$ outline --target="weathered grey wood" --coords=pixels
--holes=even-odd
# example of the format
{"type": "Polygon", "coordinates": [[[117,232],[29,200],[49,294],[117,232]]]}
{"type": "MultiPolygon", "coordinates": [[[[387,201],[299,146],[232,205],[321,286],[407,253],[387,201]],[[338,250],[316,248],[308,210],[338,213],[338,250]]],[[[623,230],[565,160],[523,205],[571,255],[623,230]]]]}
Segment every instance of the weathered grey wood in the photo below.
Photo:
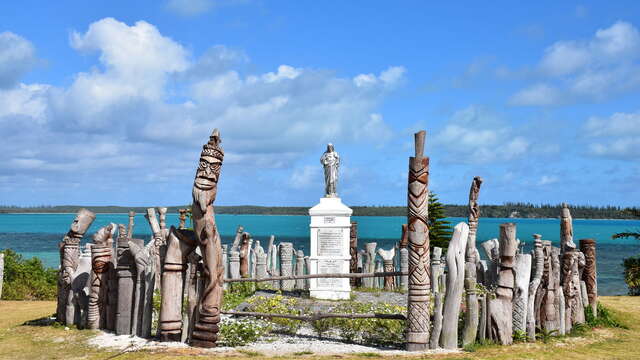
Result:
{"type": "MultiPolygon", "coordinates": [[[[309,255],[304,257],[305,266],[307,274],[311,274],[311,263],[309,255]]],[[[308,290],[310,289],[310,279],[306,279],[305,282],[305,289],[308,290]]]]}
{"type": "MultiPolygon", "coordinates": [[[[399,250],[400,254],[400,271],[404,273],[408,273],[408,249],[406,248],[402,248],[399,250]]],[[[401,290],[406,291],[408,290],[408,275],[401,275],[400,278],[401,286],[401,290]]]]}
{"type": "MultiPolygon", "coordinates": [[[[377,251],[378,255],[382,258],[383,262],[383,272],[392,272],[395,270],[394,267],[395,248],[391,248],[390,250],[384,250],[380,248],[377,251]]],[[[384,290],[391,291],[395,289],[395,278],[392,276],[384,277],[384,290]]]]}
{"type": "MultiPolygon", "coordinates": [[[[289,242],[280,243],[279,249],[280,257],[280,272],[281,276],[286,277],[293,275],[292,259],[293,253],[293,244],[289,242]]],[[[295,281],[291,280],[281,280],[280,288],[285,291],[290,291],[294,289],[295,281]]]]}
{"type": "MultiPolygon", "coordinates": [[[[152,247],[150,252],[151,260],[154,264],[154,269],[161,271],[163,265],[163,261],[162,257],[163,249],[166,245],[165,237],[157,218],[155,208],[148,208],[146,212],[145,217],[148,221],[152,232],[152,247]]],[[[160,277],[156,277],[156,283],[154,284],[154,288],[161,289],[161,281],[160,277]]]]}
{"type": "Polygon", "coordinates": [[[135,215],[136,215],[135,211],[129,211],[128,213],[128,217],[129,219],[127,232],[128,238],[133,238],[134,223],[135,215]]]}
{"type": "Polygon", "coordinates": [[[141,335],[142,327],[142,321],[144,310],[145,287],[151,285],[146,283],[146,278],[145,273],[154,260],[151,259],[147,249],[144,245],[144,241],[140,239],[129,239],[128,244],[136,266],[136,286],[134,298],[132,317],[132,334],[137,335],[141,335]]]}
{"type": "Polygon", "coordinates": [[[541,235],[537,234],[534,234],[534,248],[533,252],[534,272],[533,277],[529,285],[528,299],[527,304],[527,337],[529,341],[535,341],[536,317],[535,301],[537,292],[539,288],[544,268],[544,255],[542,249],[542,244],[541,235]]]}
{"type": "Polygon", "coordinates": [[[597,318],[597,283],[596,260],[596,241],[593,239],[582,239],[578,242],[580,243],[580,248],[585,257],[585,264],[581,279],[585,281],[588,303],[591,308],[593,316],[597,318]]]}
{"type": "MultiPolygon", "coordinates": [[[[350,251],[350,272],[354,273],[358,272],[357,261],[358,253],[357,255],[358,247],[358,241],[357,222],[353,221],[352,220],[350,230],[350,243],[349,247],[350,251]]],[[[358,279],[354,278],[351,278],[350,285],[353,287],[358,286],[358,279]]]]}
{"type": "Polygon", "coordinates": [[[309,316],[301,315],[278,314],[274,313],[251,312],[237,311],[224,311],[221,313],[236,316],[246,316],[270,318],[283,318],[310,322],[328,318],[364,319],[373,318],[378,319],[401,320],[406,320],[406,316],[402,314],[381,314],[377,313],[353,314],[327,313],[315,313],[309,316]]]}
{"type": "Polygon", "coordinates": [[[479,311],[479,319],[478,338],[479,342],[483,343],[486,339],[487,333],[487,293],[479,295],[479,302],[480,306],[479,311]]]}
{"type": "Polygon", "coordinates": [[[229,267],[230,275],[230,279],[237,279],[241,278],[240,269],[240,253],[237,251],[231,251],[230,254],[229,267]]]}
{"type": "MultiPolygon", "coordinates": [[[[222,254],[223,274],[223,278],[227,280],[230,276],[229,265],[229,263],[228,244],[223,244],[222,246],[221,244],[222,250],[222,254]]],[[[223,285],[223,289],[227,291],[228,285],[229,284],[225,283],[223,285]]]]}
{"type": "Polygon", "coordinates": [[[444,305],[441,341],[442,347],[446,349],[455,349],[458,345],[458,321],[462,297],[462,293],[464,289],[465,259],[466,244],[468,237],[469,226],[465,223],[461,222],[454,227],[454,231],[447,250],[446,262],[448,271],[447,276],[447,287],[444,305]]]}
{"type": "Polygon", "coordinates": [[[517,254],[515,262],[515,284],[513,302],[513,332],[518,331],[526,333],[527,314],[528,304],[528,295],[530,282],[532,258],[530,254],[517,254]]]}
{"type": "Polygon", "coordinates": [[[243,238],[244,230],[243,226],[239,225],[237,228],[233,243],[230,249],[230,251],[240,251],[240,247],[242,243],[243,238]]]}
{"type": "Polygon", "coordinates": [[[87,321],[89,297],[91,289],[91,273],[92,266],[91,247],[91,243],[85,244],[85,250],[81,253],[76,271],[73,273],[71,281],[71,295],[69,301],[75,307],[73,322],[79,329],[86,328],[87,321]]]}
{"type": "MultiPolygon", "coordinates": [[[[299,276],[304,274],[305,269],[304,258],[304,252],[301,250],[297,250],[296,253],[296,257],[295,274],[299,276]]],[[[295,289],[300,290],[304,290],[305,288],[305,279],[297,279],[295,285],[295,289]]]]}
{"type": "MultiPolygon", "coordinates": [[[[384,288],[384,278],[373,278],[375,279],[374,283],[374,287],[380,289],[384,288]]],[[[384,272],[383,260],[377,259],[376,262],[375,272],[384,272]]]]}
{"type": "MultiPolygon", "coordinates": [[[[157,269],[154,262],[150,262],[145,269],[144,278],[145,283],[142,310],[142,319],[140,325],[138,328],[139,336],[143,338],[150,338],[152,329],[153,317],[153,297],[155,289],[155,284],[162,283],[156,279],[161,278],[160,269],[157,269]]],[[[147,243],[146,249],[147,253],[152,254],[157,250],[153,242],[147,243]]],[[[162,257],[160,262],[163,262],[162,257]]]]}
{"type": "Polygon", "coordinates": [[[567,251],[567,247],[571,247],[569,248],[574,249],[577,247],[573,241],[573,233],[572,218],[567,204],[563,202],[561,211],[560,228],[560,249],[562,254],[567,251]]]}
{"type": "Polygon", "coordinates": [[[496,297],[489,300],[489,324],[492,338],[501,344],[509,346],[512,342],[512,321],[514,281],[514,275],[515,257],[517,249],[516,234],[516,225],[513,223],[500,224],[499,252],[500,256],[500,269],[497,282],[496,297]]]}
{"type": "MultiPolygon", "coordinates": [[[[434,293],[434,303],[433,328],[430,337],[430,348],[434,349],[439,347],[443,320],[443,304],[446,275],[441,273],[439,269],[436,271],[437,279],[432,281],[433,286],[436,290],[434,293]]],[[[434,256],[435,254],[435,249],[441,249],[434,246],[434,256]]],[[[436,267],[440,267],[439,263],[436,267]]]]}
{"type": "Polygon", "coordinates": [[[585,319],[584,314],[584,308],[581,302],[580,274],[579,271],[580,264],[584,265],[585,261],[584,255],[579,251],[567,245],[563,258],[563,288],[565,300],[565,323],[566,331],[569,333],[574,325],[584,323],[585,319]]]}
{"type": "Polygon", "coordinates": [[[183,322],[183,333],[181,339],[183,342],[190,343],[191,339],[191,335],[197,319],[197,306],[199,301],[198,280],[199,273],[198,269],[200,265],[201,256],[196,253],[194,250],[187,258],[188,264],[188,269],[187,273],[188,275],[187,282],[185,286],[187,289],[187,302],[186,317],[187,315],[186,324],[183,322]]]}
{"type": "Polygon", "coordinates": [[[493,238],[480,244],[484,251],[487,258],[487,270],[484,274],[484,286],[489,288],[491,287],[495,287],[497,279],[499,258],[499,244],[498,239],[493,238]]]}
{"type": "Polygon", "coordinates": [[[415,156],[409,159],[408,192],[408,223],[409,281],[406,342],[408,351],[419,351],[427,349],[429,344],[430,318],[429,308],[430,278],[429,229],[427,224],[428,214],[428,191],[429,169],[429,158],[423,156],[426,133],[423,129],[415,134],[415,156]]]}
{"type": "Polygon", "coordinates": [[[60,243],[60,268],[58,276],[58,299],[56,315],[57,320],[68,325],[73,324],[74,320],[66,321],[66,314],[72,315],[75,313],[73,304],[69,304],[69,298],[71,294],[71,276],[77,269],[80,253],[79,244],[82,238],[95,219],[95,214],[87,209],[80,209],[71,224],[69,230],[60,243]]]}
{"type": "Polygon", "coordinates": [[[558,335],[562,336],[566,334],[566,313],[565,308],[566,310],[563,288],[559,286],[558,290],[559,306],[559,322],[560,322],[558,335]]]}
{"type": "Polygon", "coordinates": [[[115,230],[114,224],[108,224],[93,235],[92,258],[91,291],[89,299],[87,327],[90,329],[98,329],[106,327],[106,320],[105,313],[106,309],[107,283],[107,277],[111,267],[112,248],[109,247],[109,240],[115,230]]]}
{"type": "MultiPolygon", "coordinates": [[[[377,242],[365,243],[365,255],[364,268],[363,272],[367,273],[371,273],[375,272],[375,264],[376,250],[377,242]]],[[[373,288],[374,286],[374,278],[366,278],[363,282],[364,287],[373,288]]]]}
{"type": "MultiPolygon", "coordinates": [[[[270,261],[269,269],[270,269],[269,273],[271,277],[280,275],[280,271],[278,267],[278,258],[279,260],[278,248],[273,242],[275,241],[275,237],[272,235],[270,239],[270,253],[269,257],[270,261]]],[[[273,281],[271,285],[276,290],[280,289],[280,281],[273,281]]]]}
{"type": "Polygon", "coordinates": [[[441,290],[437,285],[439,276],[444,272],[444,266],[441,264],[442,250],[440,247],[434,247],[433,250],[431,264],[431,272],[430,274],[431,278],[430,280],[431,284],[434,284],[431,289],[433,294],[440,292],[444,291],[444,286],[441,290]]]}
{"type": "Polygon", "coordinates": [[[117,254],[118,260],[117,265],[118,287],[118,295],[116,321],[116,327],[115,331],[117,335],[127,335],[131,334],[131,328],[133,301],[133,297],[130,295],[134,293],[135,280],[134,279],[135,273],[132,255],[128,245],[129,235],[126,231],[124,225],[119,224],[119,235],[117,241],[117,254]]]}
{"type": "Polygon", "coordinates": [[[267,269],[267,255],[261,245],[260,241],[256,241],[254,249],[256,260],[256,272],[255,277],[259,279],[265,278],[269,276],[267,269]]]}
{"type": "Polygon", "coordinates": [[[161,341],[182,341],[183,319],[182,313],[184,277],[188,262],[187,258],[193,252],[197,245],[195,234],[189,230],[179,230],[171,226],[167,240],[167,251],[164,263],[164,270],[162,273],[161,306],[159,318],[159,333],[161,341]]]}
{"type": "Polygon", "coordinates": [[[302,279],[325,278],[374,278],[388,276],[398,276],[407,275],[407,272],[377,272],[373,273],[358,273],[354,274],[336,273],[312,274],[300,275],[281,276],[271,277],[261,279],[255,278],[226,279],[225,282],[260,282],[271,281],[294,280],[302,279]]]}
{"type": "Polygon", "coordinates": [[[476,247],[476,240],[478,223],[480,215],[480,210],[478,202],[479,193],[482,182],[482,178],[475,176],[470,187],[468,219],[469,227],[468,238],[466,244],[464,286],[465,284],[466,302],[467,310],[465,313],[465,318],[462,343],[464,346],[475,342],[477,334],[479,318],[479,304],[477,298],[476,283],[477,285],[477,261],[479,257],[476,247]]]}

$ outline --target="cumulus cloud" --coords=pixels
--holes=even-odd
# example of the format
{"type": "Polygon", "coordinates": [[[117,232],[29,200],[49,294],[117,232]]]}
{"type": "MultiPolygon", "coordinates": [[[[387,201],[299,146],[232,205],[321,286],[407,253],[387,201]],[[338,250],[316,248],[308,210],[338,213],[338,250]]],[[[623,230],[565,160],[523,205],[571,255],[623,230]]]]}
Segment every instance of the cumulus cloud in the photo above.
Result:
{"type": "Polygon", "coordinates": [[[447,151],[446,157],[448,161],[460,163],[485,163],[515,159],[525,154],[531,145],[527,139],[518,135],[515,129],[507,125],[496,115],[480,106],[470,106],[456,112],[451,118],[447,120],[444,127],[435,136],[434,143],[447,151]]]}
{"type": "Polygon", "coordinates": [[[637,61],[640,57],[640,33],[636,27],[629,22],[619,21],[609,27],[597,30],[592,38],[585,40],[577,40],[559,41],[546,48],[537,68],[538,75],[546,80],[541,83],[536,83],[517,92],[509,101],[514,105],[524,105],[539,106],[558,105],[581,101],[602,101],[613,94],[617,94],[636,89],[640,86],[640,66],[637,61]]]}
{"type": "MultiPolygon", "coordinates": [[[[86,31],[73,32],[70,37],[70,46],[85,56],[98,56],[96,66],[74,74],[72,83],[65,87],[42,84],[15,84],[0,91],[0,133],[7,134],[0,146],[0,176],[24,176],[43,172],[70,175],[57,177],[58,181],[76,182],[78,170],[85,176],[104,176],[104,172],[124,174],[150,174],[145,179],[169,181],[192,171],[200,147],[215,126],[222,131],[226,165],[241,164],[257,169],[289,167],[310,149],[328,142],[383,140],[391,138],[391,131],[378,109],[385,96],[404,80],[405,68],[393,66],[371,75],[374,83],[364,86],[356,81],[362,74],[347,78],[338,77],[330,71],[283,64],[266,73],[249,73],[241,68],[250,60],[243,52],[220,45],[212,47],[200,56],[194,56],[181,44],[161,33],[154,25],[141,21],[129,25],[109,17],[92,23],[86,31]]],[[[15,67],[16,58],[0,69],[15,67]]]]}
{"type": "Polygon", "coordinates": [[[22,37],[11,32],[6,31],[0,33],[0,89],[12,87],[16,85],[23,75],[31,69],[36,64],[35,50],[32,43],[22,37]]]}
{"type": "Polygon", "coordinates": [[[640,154],[640,112],[634,113],[616,113],[607,118],[593,117],[589,118],[583,128],[586,137],[589,142],[589,153],[592,155],[610,158],[627,159],[637,159],[640,154]]]}

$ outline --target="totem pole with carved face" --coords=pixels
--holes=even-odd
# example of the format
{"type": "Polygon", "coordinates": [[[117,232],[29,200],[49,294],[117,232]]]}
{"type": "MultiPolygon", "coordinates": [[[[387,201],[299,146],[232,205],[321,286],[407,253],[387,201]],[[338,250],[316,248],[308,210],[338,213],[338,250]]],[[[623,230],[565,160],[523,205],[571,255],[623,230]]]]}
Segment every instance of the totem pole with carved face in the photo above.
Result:
{"type": "Polygon", "coordinates": [[[193,203],[192,210],[195,235],[202,254],[204,282],[201,299],[198,309],[199,316],[193,330],[192,339],[192,345],[202,347],[215,347],[218,336],[223,287],[223,271],[221,240],[215,223],[213,203],[217,193],[217,185],[224,156],[224,152],[220,146],[221,140],[219,131],[215,128],[208,141],[203,147],[193,186],[193,203]]]}

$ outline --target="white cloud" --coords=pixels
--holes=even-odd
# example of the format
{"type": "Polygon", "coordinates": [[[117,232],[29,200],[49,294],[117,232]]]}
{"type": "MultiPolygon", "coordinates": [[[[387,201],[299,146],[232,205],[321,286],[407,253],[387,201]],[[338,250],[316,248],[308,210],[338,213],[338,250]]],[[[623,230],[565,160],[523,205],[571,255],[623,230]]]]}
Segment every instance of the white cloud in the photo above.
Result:
{"type": "MultiPolygon", "coordinates": [[[[73,182],[71,174],[80,168],[84,176],[101,177],[105,173],[155,173],[146,180],[174,179],[192,171],[200,147],[215,126],[222,132],[226,165],[240,164],[258,169],[288,167],[308,151],[328,142],[367,141],[382,143],[391,137],[391,130],[378,110],[379,105],[389,91],[402,82],[405,71],[403,67],[390,67],[375,77],[375,85],[360,87],[350,78],[337,77],[330,71],[305,68],[284,64],[270,72],[254,73],[238,68],[249,61],[243,52],[216,45],[194,60],[184,46],[164,35],[153,25],[142,21],[129,25],[111,18],[95,21],[85,32],[72,32],[70,45],[79,52],[98,56],[97,67],[74,74],[72,83],[67,87],[57,87],[44,84],[19,84],[0,91],[0,132],[7,135],[0,144],[0,163],[10,164],[17,177],[24,170],[69,174],[58,178],[73,182]],[[17,154],[15,149],[28,149],[29,153],[17,154]]],[[[9,168],[0,166],[0,176],[9,168]]]]}
{"type": "Polygon", "coordinates": [[[381,72],[379,76],[371,73],[367,74],[360,74],[354,77],[353,80],[354,84],[359,87],[371,87],[380,84],[382,84],[387,87],[393,87],[399,84],[404,78],[406,71],[405,67],[399,66],[393,66],[381,72]]]}
{"type": "Polygon", "coordinates": [[[323,175],[321,173],[320,169],[320,165],[314,166],[309,165],[301,168],[295,168],[292,173],[289,182],[290,186],[295,189],[301,189],[310,188],[320,183],[323,175]]]}
{"type": "Polygon", "coordinates": [[[541,186],[553,184],[558,182],[559,180],[560,179],[556,176],[552,175],[543,175],[538,182],[538,185],[541,186]]]}
{"type": "Polygon", "coordinates": [[[583,128],[586,136],[589,142],[589,154],[597,156],[624,159],[629,159],[636,160],[640,153],[640,112],[634,113],[616,113],[607,118],[592,117],[588,119],[583,128]]]}
{"type": "Polygon", "coordinates": [[[640,57],[640,33],[637,28],[628,22],[618,21],[609,27],[597,30],[592,38],[585,40],[578,40],[558,41],[545,49],[544,54],[537,67],[539,75],[546,79],[546,83],[540,83],[529,86],[515,94],[509,101],[514,105],[523,105],[544,106],[566,104],[579,101],[601,101],[612,95],[640,88],[640,65],[636,62],[640,57]]]}
{"type": "Polygon", "coordinates": [[[485,163],[515,159],[522,156],[529,150],[530,142],[522,136],[518,135],[514,129],[507,125],[494,114],[481,107],[475,106],[470,106],[456,112],[446,123],[443,129],[435,135],[434,143],[445,150],[448,161],[460,163],[485,163]]]}
{"type": "Polygon", "coordinates": [[[35,50],[32,43],[20,36],[10,32],[5,31],[0,33],[0,89],[7,88],[15,86],[22,76],[34,66],[36,61],[35,54],[35,50]]]}

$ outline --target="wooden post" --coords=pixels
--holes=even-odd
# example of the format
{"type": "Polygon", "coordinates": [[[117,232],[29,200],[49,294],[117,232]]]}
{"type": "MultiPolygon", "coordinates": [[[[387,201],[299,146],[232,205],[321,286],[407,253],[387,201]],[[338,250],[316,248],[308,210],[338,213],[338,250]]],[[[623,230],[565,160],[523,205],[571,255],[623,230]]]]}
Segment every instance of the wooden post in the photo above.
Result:
{"type": "Polygon", "coordinates": [[[186,228],[186,219],[187,209],[178,209],[179,217],[179,227],[177,228],[181,229],[181,230],[186,228]]]}
{"type": "Polygon", "coordinates": [[[544,268],[544,257],[542,247],[541,235],[537,234],[534,234],[534,244],[533,259],[535,263],[533,278],[529,285],[529,289],[527,307],[527,334],[528,340],[532,342],[535,341],[536,315],[535,301],[542,277],[544,268]]]}
{"type": "MultiPolygon", "coordinates": [[[[378,249],[377,254],[382,258],[384,266],[383,271],[386,272],[391,272],[395,271],[394,266],[395,249],[393,247],[389,250],[378,249]]],[[[392,276],[384,276],[384,289],[387,291],[391,291],[395,289],[395,278],[392,276]]]]}
{"type": "Polygon", "coordinates": [[[472,182],[469,195],[469,212],[468,216],[469,230],[466,248],[465,278],[464,282],[465,286],[467,310],[465,313],[465,321],[463,331],[463,338],[462,342],[463,346],[475,342],[477,334],[479,318],[479,306],[476,289],[477,279],[476,281],[478,253],[476,246],[476,242],[477,230],[480,213],[478,199],[482,178],[475,176],[472,182]]]}
{"type": "Polygon", "coordinates": [[[112,250],[108,244],[114,230],[113,223],[102,228],[93,236],[92,257],[91,290],[89,297],[88,312],[88,320],[87,327],[90,329],[97,329],[104,328],[106,324],[105,310],[107,291],[107,284],[106,282],[108,273],[112,265],[111,259],[112,255],[112,250]]]}
{"type": "Polygon", "coordinates": [[[117,303],[116,324],[115,330],[117,335],[131,335],[131,330],[132,310],[133,302],[134,284],[133,257],[128,245],[129,235],[126,231],[124,224],[119,224],[119,235],[117,241],[117,257],[118,299],[117,303]]]}
{"type": "Polygon", "coordinates": [[[447,286],[444,307],[441,340],[442,347],[446,349],[455,349],[458,345],[458,322],[460,310],[460,305],[462,301],[462,294],[464,289],[465,261],[466,242],[468,238],[468,233],[469,229],[467,223],[461,222],[454,227],[454,232],[448,247],[446,258],[447,267],[448,271],[447,276],[447,286]]]}
{"type": "Polygon", "coordinates": [[[513,223],[500,224],[499,252],[500,256],[500,267],[497,284],[496,297],[489,300],[489,320],[491,335],[493,339],[503,345],[508,345],[512,344],[512,316],[513,306],[512,302],[515,276],[514,274],[515,258],[517,248],[516,231],[516,225],[513,223]]]}
{"type": "Polygon", "coordinates": [[[161,341],[181,341],[183,328],[182,329],[183,321],[182,315],[184,274],[188,263],[187,259],[196,246],[196,241],[194,231],[184,230],[177,230],[175,227],[171,226],[167,240],[167,251],[162,275],[161,302],[161,306],[159,320],[159,331],[161,341]]]}
{"type": "Polygon", "coordinates": [[[597,318],[597,284],[596,261],[596,241],[593,239],[580,239],[580,248],[585,257],[585,266],[582,274],[582,278],[585,282],[588,300],[588,303],[592,310],[592,314],[597,318]]]}
{"type": "Polygon", "coordinates": [[[429,299],[430,287],[429,231],[427,223],[428,215],[428,195],[429,157],[423,157],[426,133],[424,130],[415,134],[415,156],[410,158],[409,163],[408,190],[408,229],[409,269],[409,281],[406,342],[408,351],[420,351],[428,349],[430,325],[429,299]]]}
{"type": "MultiPolygon", "coordinates": [[[[292,259],[293,253],[293,244],[289,242],[280,243],[279,249],[280,257],[280,264],[281,276],[288,276],[293,275],[292,259]]],[[[294,289],[295,281],[293,280],[282,280],[280,287],[284,291],[290,291],[294,289]]]]}
{"type": "Polygon", "coordinates": [[[224,152],[220,146],[221,140],[219,131],[215,129],[212,133],[207,144],[203,146],[193,188],[193,202],[192,209],[195,235],[203,260],[204,285],[198,310],[198,318],[192,334],[192,345],[200,347],[215,347],[218,336],[220,317],[220,311],[222,304],[223,274],[221,240],[215,221],[213,204],[217,193],[217,185],[224,156],[224,152]]]}
{"type": "MultiPolygon", "coordinates": [[[[358,242],[357,227],[358,223],[352,220],[350,231],[350,272],[355,273],[358,271],[357,266],[357,252],[358,242]]],[[[357,279],[353,278],[350,281],[350,285],[353,287],[358,286],[357,279]]]]}

